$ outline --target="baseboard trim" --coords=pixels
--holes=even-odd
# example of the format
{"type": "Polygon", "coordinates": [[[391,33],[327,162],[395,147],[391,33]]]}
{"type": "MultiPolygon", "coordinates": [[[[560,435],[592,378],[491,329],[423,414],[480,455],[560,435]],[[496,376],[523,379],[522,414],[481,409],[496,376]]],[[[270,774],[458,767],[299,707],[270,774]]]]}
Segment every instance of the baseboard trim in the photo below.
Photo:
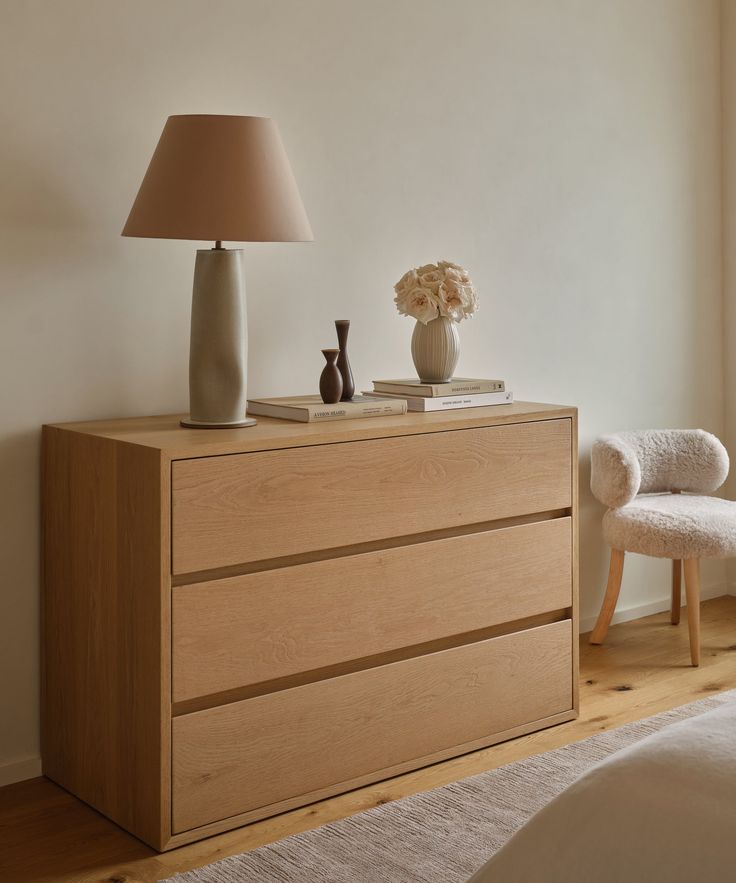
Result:
{"type": "Polygon", "coordinates": [[[32,756],[0,765],[0,787],[40,776],[42,772],[41,758],[37,756],[32,756]]]}
{"type": "MultiPolygon", "coordinates": [[[[669,594],[656,601],[617,609],[612,620],[612,624],[627,622],[669,610],[671,601],[669,594]]],[[[701,599],[706,600],[731,595],[736,595],[736,584],[729,585],[720,583],[707,587],[701,587],[701,599]]],[[[593,630],[598,614],[580,618],[580,633],[584,634],[593,630]]],[[[682,594],[683,606],[686,605],[684,588],[682,594]]]]}

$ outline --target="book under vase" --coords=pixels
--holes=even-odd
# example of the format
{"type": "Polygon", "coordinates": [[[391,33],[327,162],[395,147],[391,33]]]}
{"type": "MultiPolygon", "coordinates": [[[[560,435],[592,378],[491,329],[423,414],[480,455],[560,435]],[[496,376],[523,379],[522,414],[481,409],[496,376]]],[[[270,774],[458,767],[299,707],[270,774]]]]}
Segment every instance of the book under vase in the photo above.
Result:
{"type": "Polygon", "coordinates": [[[373,381],[374,390],[364,392],[367,397],[388,398],[407,401],[408,411],[427,412],[509,404],[513,403],[513,393],[506,390],[504,381],[495,379],[465,378],[454,378],[442,383],[423,382],[420,378],[373,381]]]}

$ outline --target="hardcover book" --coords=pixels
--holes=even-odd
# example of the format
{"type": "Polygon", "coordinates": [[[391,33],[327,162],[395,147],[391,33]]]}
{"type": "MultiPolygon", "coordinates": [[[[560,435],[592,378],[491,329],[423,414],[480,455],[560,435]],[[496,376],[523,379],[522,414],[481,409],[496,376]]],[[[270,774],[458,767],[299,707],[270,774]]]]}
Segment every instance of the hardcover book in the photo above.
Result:
{"type": "MultiPolygon", "coordinates": [[[[400,396],[407,404],[409,411],[426,412],[496,405],[513,403],[513,393],[509,391],[498,391],[500,392],[484,393],[460,396],[426,397],[400,396]]],[[[375,393],[367,392],[363,394],[369,397],[386,395],[386,393],[375,393]]]]}
{"type": "Polygon", "coordinates": [[[354,396],[352,400],[333,404],[325,404],[318,395],[257,399],[248,399],[247,410],[250,414],[304,422],[311,422],[397,415],[405,414],[408,410],[405,399],[369,396],[354,396]]]}
{"type": "Polygon", "coordinates": [[[402,395],[428,397],[475,394],[496,392],[505,390],[505,383],[501,380],[466,378],[455,378],[445,383],[422,383],[417,377],[408,379],[384,380],[373,381],[374,393],[389,393],[395,395],[402,395]]]}

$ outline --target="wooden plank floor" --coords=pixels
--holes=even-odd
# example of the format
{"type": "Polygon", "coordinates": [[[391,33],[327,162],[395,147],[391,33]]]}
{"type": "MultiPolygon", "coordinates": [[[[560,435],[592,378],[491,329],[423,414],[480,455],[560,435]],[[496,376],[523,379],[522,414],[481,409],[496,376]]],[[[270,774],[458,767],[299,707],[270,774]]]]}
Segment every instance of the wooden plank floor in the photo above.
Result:
{"type": "Polygon", "coordinates": [[[0,882],[5,883],[45,883],[49,881],[152,881],[229,856],[403,796],[432,788],[500,765],[573,742],[593,734],[720,691],[736,688],[736,597],[726,597],[702,603],[702,663],[699,669],[689,667],[686,616],[678,628],[671,626],[665,613],[611,628],[606,646],[590,647],[584,639],[581,644],[581,715],[578,720],[420,770],[297,810],[161,855],[159,855],[50,782],[39,778],[0,789],[0,882]]]}

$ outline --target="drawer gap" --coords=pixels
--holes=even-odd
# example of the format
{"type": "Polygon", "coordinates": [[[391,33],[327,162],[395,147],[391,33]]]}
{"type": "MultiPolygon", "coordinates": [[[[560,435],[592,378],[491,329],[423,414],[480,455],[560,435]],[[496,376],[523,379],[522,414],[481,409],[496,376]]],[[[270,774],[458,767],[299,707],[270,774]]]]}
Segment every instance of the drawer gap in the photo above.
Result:
{"type": "Polygon", "coordinates": [[[252,562],[193,572],[172,575],[172,586],[187,585],[272,570],[304,564],[429,542],[442,539],[462,536],[521,525],[547,521],[571,516],[571,508],[567,507],[519,516],[487,521],[362,543],[252,562]]]}
{"type": "Polygon", "coordinates": [[[357,659],[289,676],[177,702],[172,704],[172,713],[174,717],[289,689],[355,672],[362,671],[444,650],[471,644],[491,638],[519,632],[524,630],[571,619],[571,607],[556,610],[476,630],[357,659]]]}

